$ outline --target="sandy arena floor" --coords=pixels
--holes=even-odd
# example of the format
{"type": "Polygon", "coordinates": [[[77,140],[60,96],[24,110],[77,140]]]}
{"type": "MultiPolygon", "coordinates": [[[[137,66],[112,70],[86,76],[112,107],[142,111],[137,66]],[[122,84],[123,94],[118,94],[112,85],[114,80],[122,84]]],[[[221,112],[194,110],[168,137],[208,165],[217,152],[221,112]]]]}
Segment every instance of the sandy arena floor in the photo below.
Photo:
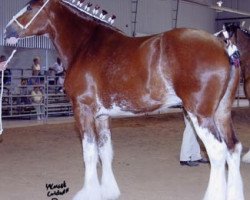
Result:
{"type": "MultiPolygon", "coordinates": [[[[123,119],[116,119],[112,121],[113,142],[115,154],[114,165],[114,169],[122,194],[119,200],[201,200],[206,189],[209,175],[209,165],[201,165],[194,168],[179,166],[179,153],[184,125],[181,113],[150,117],[123,119]]],[[[0,148],[1,161],[0,168],[0,200],[70,200],[77,191],[82,187],[83,179],[83,168],[81,150],[81,144],[73,123],[64,123],[66,124],[44,125],[22,128],[10,128],[5,130],[0,148]],[[62,186],[65,191],[70,190],[66,194],[58,196],[47,197],[47,193],[53,194],[53,190],[46,190],[46,184],[59,184],[64,183],[62,186]]],[[[250,147],[250,109],[239,109],[234,112],[233,117],[236,129],[242,142],[245,147],[250,147]]],[[[245,200],[250,199],[250,164],[246,164],[242,163],[241,168],[245,190],[245,200]]]]}

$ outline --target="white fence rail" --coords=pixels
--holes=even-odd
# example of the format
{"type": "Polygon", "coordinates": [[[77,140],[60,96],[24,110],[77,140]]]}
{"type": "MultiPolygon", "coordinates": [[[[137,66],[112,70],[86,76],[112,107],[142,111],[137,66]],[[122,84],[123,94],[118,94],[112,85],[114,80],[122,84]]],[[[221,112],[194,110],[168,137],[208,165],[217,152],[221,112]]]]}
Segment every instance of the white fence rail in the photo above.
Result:
{"type": "Polygon", "coordinates": [[[63,90],[63,86],[57,83],[59,77],[55,76],[49,76],[45,75],[41,76],[25,76],[23,71],[19,70],[21,75],[15,75],[5,76],[4,93],[3,97],[2,112],[2,116],[4,119],[9,118],[31,119],[39,117],[46,119],[51,116],[72,116],[73,114],[70,102],[63,90]],[[33,102],[32,91],[37,87],[41,90],[42,94],[42,101],[39,103],[33,102]],[[41,108],[37,110],[38,106],[41,108]]]}

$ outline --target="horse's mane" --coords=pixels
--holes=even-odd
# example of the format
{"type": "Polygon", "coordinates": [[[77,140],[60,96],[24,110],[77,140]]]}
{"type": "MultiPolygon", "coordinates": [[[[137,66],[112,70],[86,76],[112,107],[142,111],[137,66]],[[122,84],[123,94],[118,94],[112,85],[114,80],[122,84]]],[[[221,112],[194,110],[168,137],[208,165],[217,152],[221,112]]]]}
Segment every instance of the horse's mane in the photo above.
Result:
{"type": "Polygon", "coordinates": [[[76,13],[77,11],[78,16],[84,19],[86,19],[95,23],[97,23],[108,28],[120,33],[124,34],[121,30],[115,27],[108,23],[108,21],[102,20],[100,18],[96,17],[90,13],[85,11],[85,10],[74,4],[66,0],[60,0],[59,2],[63,4],[66,8],[69,8],[75,11],[76,13]]]}

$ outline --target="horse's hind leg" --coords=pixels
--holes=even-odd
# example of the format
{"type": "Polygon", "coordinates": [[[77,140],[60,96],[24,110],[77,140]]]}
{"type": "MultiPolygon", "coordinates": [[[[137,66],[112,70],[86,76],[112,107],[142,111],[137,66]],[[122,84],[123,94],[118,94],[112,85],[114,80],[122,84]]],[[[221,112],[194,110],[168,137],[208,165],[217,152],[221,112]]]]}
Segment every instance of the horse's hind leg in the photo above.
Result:
{"type": "Polygon", "coordinates": [[[242,145],[241,144],[236,137],[233,127],[231,116],[229,109],[224,106],[228,104],[225,102],[221,102],[216,112],[215,119],[217,125],[220,131],[223,135],[223,139],[225,142],[227,146],[227,155],[226,159],[228,166],[228,170],[227,191],[227,200],[242,200],[244,199],[243,190],[243,185],[241,176],[240,171],[240,158],[242,149],[242,145]]]}
{"type": "Polygon", "coordinates": [[[243,200],[244,198],[243,189],[243,185],[241,176],[240,171],[240,158],[242,147],[241,143],[236,143],[234,149],[228,151],[227,154],[228,174],[227,193],[227,200],[235,200],[235,199],[239,200],[243,200]]]}
{"type": "Polygon", "coordinates": [[[227,154],[227,147],[224,141],[221,141],[216,138],[214,134],[219,131],[218,130],[213,119],[209,118],[199,118],[199,119],[194,115],[190,113],[188,113],[195,129],[198,135],[204,144],[206,148],[208,156],[209,156],[211,167],[209,182],[207,190],[205,195],[204,200],[226,200],[226,182],[225,165],[227,154]]]}
{"type": "Polygon", "coordinates": [[[235,134],[231,120],[230,115],[226,116],[221,116],[221,113],[220,116],[220,120],[217,119],[217,124],[220,130],[223,135],[223,139],[225,140],[227,147],[227,154],[226,159],[228,166],[228,170],[227,191],[227,200],[242,200],[244,199],[243,190],[243,185],[241,176],[240,171],[240,157],[242,149],[242,145],[241,144],[237,139],[235,135],[235,134]]]}
{"type": "Polygon", "coordinates": [[[113,152],[111,140],[111,133],[109,127],[109,120],[108,116],[104,115],[97,117],[95,121],[98,135],[98,148],[101,161],[102,165],[102,170],[101,189],[102,199],[114,200],[118,198],[120,194],[120,192],[116,181],[113,173],[112,166],[113,152]]]}
{"type": "Polygon", "coordinates": [[[238,84],[239,80],[239,72],[240,74],[239,68],[232,68],[231,73],[231,79],[229,82],[228,87],[216,110],[214,118],[217,126],[219,129],[222,138],[225,142],[227,146],[227,154],[226,159],[228,166],[227,194],[227,200],[243,200],[244,198],[243,189],[243,185],[241,176],[240,171],[240,157],[242,149],[242,145],[237,138],[233,126],[231,116],[231,110],[238,84]]]}
{"type": "Polygon", "coordinates": [[[83,137],[82,141],[83,153],[83,158],[85,166],[85,170],[84,185],[82,189],[74,196],[73,200],[102,200],[100,186],[98,178],[97,170],[98,156],[98,151],[97,147],[96,136],[94,126],[94,120],[93,115],[91,111],[87,106],[83,105],[80,105],[75,107],[76,111],[75,112],[75,116],[78,123],[78,125],[83,137]]]}

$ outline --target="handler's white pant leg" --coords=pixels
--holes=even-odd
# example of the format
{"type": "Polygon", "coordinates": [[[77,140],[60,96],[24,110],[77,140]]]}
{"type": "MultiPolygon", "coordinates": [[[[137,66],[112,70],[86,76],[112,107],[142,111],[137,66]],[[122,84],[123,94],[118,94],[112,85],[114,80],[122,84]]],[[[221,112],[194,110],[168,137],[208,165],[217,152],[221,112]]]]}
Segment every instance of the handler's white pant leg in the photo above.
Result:
{"type": "Polygon", "coordinates": [[[200,146],[197,140],[197,138],[196,133],[191,124],[189,120],[187,119],[185,115],[184,114],[185,129],[183,134],[183,138],[182,143],[180,154],[180,161],[193,161],[198,160],[202,158],[200,151],[200,146]]]}

